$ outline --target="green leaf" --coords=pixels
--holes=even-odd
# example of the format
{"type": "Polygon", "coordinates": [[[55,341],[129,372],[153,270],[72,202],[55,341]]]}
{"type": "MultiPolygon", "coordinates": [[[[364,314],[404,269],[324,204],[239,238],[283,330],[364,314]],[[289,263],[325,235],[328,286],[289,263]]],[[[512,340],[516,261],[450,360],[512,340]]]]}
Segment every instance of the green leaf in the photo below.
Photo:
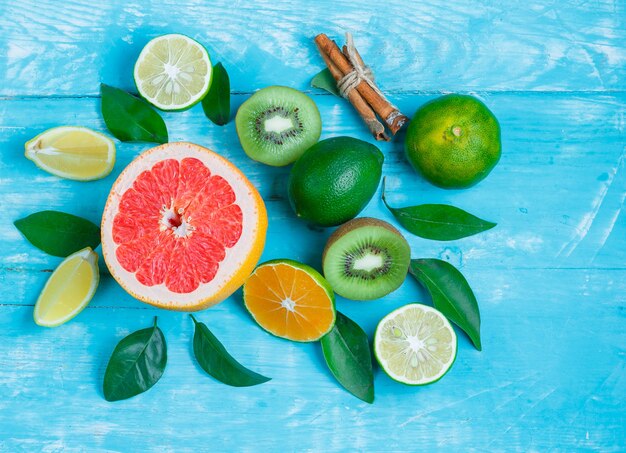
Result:
{"type": "Polygon", "coordinates": [[[205,115],[214,123],[221,126],[227,124],[230,118],[230,83],[228,74],[221,62],[213,66],[212,79],[210,89],[202,101],[202,105],[205,115]]]}
{"type": "Polygon", "coordinates": [[[314,76],[311,82],[311,86],[317,88],[323,89],[336,96],[341,97],[337,87],[336,81],[330,72],[327,67],[314,76]]]}
{"type": "Polygon", "coordinates": [[[156,316],[153,327],[140,330],[129,335],[120,341],[113,352],[105,372],[103,389],[105,400],[110,401],[124,400],[144,392],[151,388],[161,377],[167,364],[167,347],[162,331],[157,326],[156,316]]]}
{"type": "Polygon", "coordinates": [[[374,388],[372,362],[371,354],[367,335],[359,325],[338,311],[336,321],[332,330],[321,339],[321,343],[324,357],[329,369],[342,386],[356,397],[370,404],[374,402],[374,388]]]}
{"type": "Polygon", "coordinates": [[[146,101],[119,89],[101,83],[101,94],[102,98],[101,105],[102,113],[106,126],[115,137],[122,141],[137,141],[161,143],[167,143],[168,139],[167,129],[164,121],[154,108],[146,101]]]}
{"type": "Polygon", "coordinates": [[[467,281],[458,269],[448,262],[437,259],[413,259],[410,265],[409,271],[428,291],[432,298],[434,307],[464,331],[470,338],[476,349],[481,350],[480,329],[480,314],[476,298],[467,281]]]}
{"type": "Polygon", "coordinates": [[[195,328],[193,343],[194,354],[200,366],[210,375],[216,379],[228,385],[238,387],[244,387],[257,385],[269,381],[270,378],[263,376],[248,369],[243,366],[232,357],[221,343],[212,333],[204,323],[198,322],[194,316],[190,315],[194,322],[195,328]]]}
{"type": "Polygon", "coordinates": [[[444,241],[448,241],[468,237],[493,228],[496,224],[479,218],[459,208],[450,205],[438,204],[426,204],[415,206],[399,208],[393,208],[386,201],[383,181],[382,201],[400,224],[408,231],[423,238],[444,241]]]}
{"type": "Polygon", "coordinates": [[[14,224],[32,245],[51,255],[62,257],[66,257],[86,247],[96,248],[100,243],[100,228],[92,222],[77,216],[57,211],[41,211],[15,221],[14,224]]]}

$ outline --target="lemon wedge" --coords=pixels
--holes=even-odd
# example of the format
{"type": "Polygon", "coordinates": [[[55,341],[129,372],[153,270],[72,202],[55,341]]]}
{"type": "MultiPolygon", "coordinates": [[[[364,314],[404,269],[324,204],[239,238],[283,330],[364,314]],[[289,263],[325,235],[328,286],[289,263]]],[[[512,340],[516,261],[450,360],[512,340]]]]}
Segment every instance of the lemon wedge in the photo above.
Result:
{"type": "Polygon", "coordinates": [[[73,318],[85,308],[94,295],[99,282],[98,256],[91,248],[87,247],[69,256],[57,267],[48,280],[37,301],[34,310],[34,322],[40,326],[53,327],[63,324],[73,318]]]}
{"type": "Polygon", "coordinates": [[[101,179],[110,173],[115,163],[115,146],[113,141],[105,135],[84,127],[64,126],[50,129],[36,136],[25,144],[25,156],[32,161],[40,168],[52,174],[63,178],[82,181],[101,179]]]}

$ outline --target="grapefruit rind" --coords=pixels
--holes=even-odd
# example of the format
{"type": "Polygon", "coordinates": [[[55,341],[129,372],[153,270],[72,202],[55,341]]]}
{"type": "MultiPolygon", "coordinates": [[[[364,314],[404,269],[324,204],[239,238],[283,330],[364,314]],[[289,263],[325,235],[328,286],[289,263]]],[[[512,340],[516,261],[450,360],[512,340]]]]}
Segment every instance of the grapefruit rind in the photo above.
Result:
{"type": "Polygon", "coordinates": [[[319,340],[331,331],[334,326],[336,321],[335,296],[334,292],[332,288],[321,274],[313,268],[305,264],[289,259],[274,259],[262,263],[257,266],[255,270],[248,278],[251,278],[261,267],[281,264],[290,266],[296,269],[304,272],[316,282],[320,288],[322,288],[330,300],[330,307],[332,311],[332,320],[326,330],[318,335],[309,339],[298,339],[286,336],[282,336],[268,329],[267,327],[260,323],[257,317],[246,302],[246,286],[244,283],[243,292],[244,306],[248,312],[259,326],[264,330],[273,336],[301,343],[307,343],[319,340]]]}
{"type": "Polygon", "coordinates": [[[133,160],[119,176],[113,185],[105,206],[101,225],[102,251],[105,262],[115,280],[134,298],[160,308],[179,311],[198,311],[214,305],[224,300],[240,287],[253,270],[263,251],[267,226],[267,215],[264,203],[258,191],[239,169],[223,157],[201,146],[186,142],[174,142],[158,146],[143,153],[133,160]],[[146,286],[137,281],[135,274],[124,269],[117,260],[115,251],[117,246],[113,239],[112,231],[114,218],[119,211],[119,203],[123,195],[131,186],[141,172],[151,169],[156,163],[166,159],[176,159],[181,161],[185,158],[197,158],[215,175],[223,177],[230,185],[243,212],[243,227],[241,236],[235,245],[226,251],[226,257],[221,261],[216,276],[209,282],[201,285],[195,290],[189,293],[176,293],[167,289],[164,284],[152,286],[146,286]]]}

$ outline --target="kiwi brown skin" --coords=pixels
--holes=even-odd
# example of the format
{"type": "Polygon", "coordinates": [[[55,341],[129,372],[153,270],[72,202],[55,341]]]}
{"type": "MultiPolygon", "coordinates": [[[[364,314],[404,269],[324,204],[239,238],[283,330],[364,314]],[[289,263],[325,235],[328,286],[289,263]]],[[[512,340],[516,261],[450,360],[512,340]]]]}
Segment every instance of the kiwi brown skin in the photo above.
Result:
{"type": "Polygon", "coordinates": [[[340,238],[349,232],[357,228],[368,226],[377,226],[385,228],[398,236],[406,242],[406,240],[399,230],[387,222],[371,217],[362,217],[351,220],[339,227],[329,238],[324,249],[322,257],[322,262],[324,262],[328,249],[340,238]]]}

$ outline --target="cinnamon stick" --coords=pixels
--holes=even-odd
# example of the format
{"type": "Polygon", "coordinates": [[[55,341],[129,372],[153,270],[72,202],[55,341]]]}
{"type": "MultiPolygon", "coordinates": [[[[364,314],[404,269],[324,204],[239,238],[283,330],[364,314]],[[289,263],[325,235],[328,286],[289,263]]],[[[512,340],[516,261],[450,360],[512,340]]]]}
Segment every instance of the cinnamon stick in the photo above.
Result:
{"type": "MultiPolygon", "coordinates": [[[[392,134],[396,133],[408,119],[385,99],[380,96],[367,82],[361,81],[356,88],[365,100],[378,115],[381,118],[386,122],[392,134]]],[[[320,34],[315,37],[315,41],[321,51],[327,54],[329,58],[337,67],[341,72],[343,76],[353,71],[353,67],[334,41],[330,40],[325,34],[320,34]]]]}
{"type": "MultiPolygon", "coordinates": [[[[381,141],[390,141],[389,137],[385,134],[385,128],[376,117],[375,113],[363,98],[361,94],[355,90],[353,90],[348,93],[347,97],[349,101],[363,120],[376,140],[381,141]]],[[[338,82],[343,76],[342,72],[337,67],[322,48],[318,46],[319,51],[335,81],[338,82]]]]}
{"type": "MultiPolygon", "coordinates": [[[[394,135],[409,119],[398,110],[394,108],[394,113],[386,118],[385,119],[390,129],[394,135]]],[[[362,68],[366,66],[358,50],[354,46],[354,56],[356,57],[357,61],[362,68]]],[[[342,48],[342,52],[348,59],[348,52],[347,47],[345,44],[342,48]]],[[[393,109],[394,106],[390,104],[393,109]]]]}

